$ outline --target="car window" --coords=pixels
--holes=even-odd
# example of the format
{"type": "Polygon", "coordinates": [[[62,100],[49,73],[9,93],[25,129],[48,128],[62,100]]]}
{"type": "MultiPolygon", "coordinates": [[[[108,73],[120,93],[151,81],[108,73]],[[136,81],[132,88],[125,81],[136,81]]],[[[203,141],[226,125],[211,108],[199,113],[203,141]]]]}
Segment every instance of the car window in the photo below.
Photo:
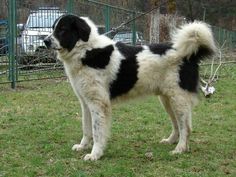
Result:
{"type": "Polygon", "coordinates": [[[46,13],[44,14],[32,14],[30,15],[26,26],[29,28],[51,28],[55,20],[63,14],[56,14],[58,13],[53,14],[46,13]]]}
{"type": "Polygon", "coordinates": [[[114,38],[115,39],[131,39],[132,37],[132,33],[119,33],[115,35],[114,38]]]}

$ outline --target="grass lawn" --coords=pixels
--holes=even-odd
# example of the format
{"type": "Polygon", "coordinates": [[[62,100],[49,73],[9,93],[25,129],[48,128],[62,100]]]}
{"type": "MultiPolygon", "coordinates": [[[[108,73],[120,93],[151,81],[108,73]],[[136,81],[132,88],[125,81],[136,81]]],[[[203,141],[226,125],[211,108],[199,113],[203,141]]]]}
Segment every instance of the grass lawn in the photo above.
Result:
{"type": "Polygon", "coordinates": [[[171,176],[175,177],[204,176],[209,177],[236,176],[236,66],[232,71],[232,75],[221,79],[216,85],[217,92],[209,100],[201,97],[199,105],[193,110],[193,131],[190,140],[191,152],[181,155],[170,155],[168,152],[174,149],[175,145],[167,145],[159,144],[159,141],[170,133],[171,129],[170,120],[156,97],[152,96],[119,104],[113,105],[113,117],[112,136],[109,141],[108,146],[102,159],[96,162],[84,162],[82,159],[87,152],[73,152],[71,148],[73,144],[78,143],[82,135],[81,126],[81,114],[79,104],[68,82],[64,80],[57,80],[37,81],[20,83],[16,91],[10,90],[8,85],[0,85],[0,176],[12,176],[16,177],[31,176],[69,176],[73,177],[77,176],[106,177],[158,177],[171,176]],[[150,152],[154,155],[148,158],[145,154],[150,152]]]}

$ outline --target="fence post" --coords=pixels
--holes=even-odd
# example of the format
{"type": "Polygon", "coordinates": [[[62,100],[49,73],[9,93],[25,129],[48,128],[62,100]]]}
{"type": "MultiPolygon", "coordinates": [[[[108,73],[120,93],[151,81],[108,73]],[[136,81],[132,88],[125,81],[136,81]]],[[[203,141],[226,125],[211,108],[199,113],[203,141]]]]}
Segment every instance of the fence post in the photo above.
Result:
{"type": "Polygon", "coordinates": [[[232,31],[228,31],[229,45],[230,50],[234,49],[233,48],[233,40],[232,31]]]}
{"type": "Polygon", "coordinates": [[[231,34],[230,36],[231,38],[231,47],[232,49],[236,48],[236,32],[235,31],[231,31],[230,35],[231,34]]]}
{"type": "Polygon", "coordinates": [[[226,30],[226,35],[227,45],[228,49],[231,49],[230,42],[231,42],[230,37],[230,31],[228,30],[226,30]]]}
{"type": "Polygon", "coordinates": [[[232,50],[234,48],[234,44],[233,46],[234,42],[233,44],[234,38],[233,34],[234,34],[232,30],[230,33],[230,46],[232,50]]]}
{"type": "Polygon", "coordinates": [[[203,20],[205,23],[206,19],[206,7],[203,6],[204,11],[203,12],[203,20]]]}
{"type": "Polygon", "coordinates": [[[9,78],[11,82],[11,88],[15,89],[16,85],[16,49],[16,0],[9,0],[8,19],[9,38],[9,78]]]}
{"type": "Polygon", "coordinates": [[[222,46],[225,42],[225,47],[227,47],[227,44],[228,40],[227,42],[226,30],[224,28],[223,30],[222,33],[223,31],[222,40],[222,46]]]}
{"type": "MultiPolygon", "coordinates": [[[[132,44],[135,45],[136,43],[136,24],[135,20],[133,20],[132,25],[132,44]]],[[[135,10],[132,15],[134,19],[136,16],[135,10]]]]}
{"type": "Polygon", "coordinates": [[[73,13],[74,1],[75,0],[68,0],[67,3],[67,9],[68,13],[73,13]]]}
{"type": "Polygon", "coordinates": [[[110,7],[107,5],[106,4],[104,11],[105,9],[105,30],[106,32],[110,31],[110,7]]]}

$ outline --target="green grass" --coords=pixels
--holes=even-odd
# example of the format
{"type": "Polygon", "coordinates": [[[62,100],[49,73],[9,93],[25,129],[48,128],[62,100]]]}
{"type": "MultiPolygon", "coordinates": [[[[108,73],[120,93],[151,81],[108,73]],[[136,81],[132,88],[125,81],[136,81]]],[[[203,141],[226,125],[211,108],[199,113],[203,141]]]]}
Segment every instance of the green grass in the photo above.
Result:
{"type": "MultiPolygon", "coordinates": [[[[16,177],[29,176],[69,176],[73,177],[78,176],[84,177],[88,176],[95,177],[129,177],[133,176],[144,177],[157,177],[171,176],[175,177],[204,176],[209,177],[236,176],[236,94],[235,90],[236,86],[236,77],[221,78],[216,84],[217,91],[210,99],[200,98],[200,102],[193,112],[193,132],[190,138],[190,143],[191,151],[185,154],[172,156],[168,152],[174,149],[175,145],[167,145],[159,144],[159,141],[170,133],[171,129],[170,121],[156,97],[149,97],[135,100],[113,106],[113,117],[112,136],[109,141],[104,157],[100,160],[96,162],[84,162],[82,159],[87,152],[73,152],[71,148],[73,144],[78,143],[82,135],[80,111],[79,103],[76,98],[68,82],[64,80],[53,80],[28,82],[20,83],[16,91],[11,90],[8,85],[0,85],[0,176],[12,176],[16,177]],[[153,158],[148,158],[144,155],[148,152],[153,152],[153,158]]],[[[236,70],[236,66],[232,71],[232,76],[235,76],[236,70]]]]}

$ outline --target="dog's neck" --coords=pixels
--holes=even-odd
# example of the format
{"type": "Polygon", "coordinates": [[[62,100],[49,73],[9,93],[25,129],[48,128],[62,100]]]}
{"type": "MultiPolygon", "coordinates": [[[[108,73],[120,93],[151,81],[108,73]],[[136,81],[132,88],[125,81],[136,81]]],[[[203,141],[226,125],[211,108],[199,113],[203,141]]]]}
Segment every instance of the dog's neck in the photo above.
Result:
{"type": "Polygon", "coordinates": [[[73,76],[73,74],[77,73],[83,68],[82,59],[83,58],[85,57],[87,51],[91,50],[95,48],[103,48],[107,46],[108,45],[114,44],[116,43],[109,38],[103,35],[99,35],[96,39],[90,38],[88,42],[78,41],[75,46],[70,52],[66,49],[64,49],[60,51],[57,52],[57,56],[59,60],[63,62],[63,64],[69,66],[64,68],[70,68],[70,70],[66,71],[67,75],[73,76]],[[106,41],[105,43],[103,42],[106,41]]]}

